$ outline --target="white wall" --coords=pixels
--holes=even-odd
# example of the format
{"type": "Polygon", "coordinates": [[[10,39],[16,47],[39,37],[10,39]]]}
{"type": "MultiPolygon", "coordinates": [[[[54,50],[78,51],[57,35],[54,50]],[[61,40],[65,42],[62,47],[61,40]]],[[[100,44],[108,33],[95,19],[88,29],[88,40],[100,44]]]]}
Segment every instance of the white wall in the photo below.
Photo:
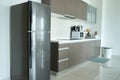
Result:
{"type": "MultiPolygon", "coordinates": [[[[10,15],[9,17],[10,13],[9,15],[10,11],[9,13],[10,9],[10,7],[11,5],[20,3],[28,1],[29,0],[0,0],[0,80],[5,80],[3,79],[7,80],[8,80],[8,79],[10,76],[10,34],[8,33],[10,33],[9,29],[10,31],[9,19],[10,15]]],[[[38,2],[42,0],[32,0],[38,2]]]]}
{"type": "Polygon", "coordinates": [[[103,0],[103,14],[102,19],[103,17],[102,22],[102,46],[109,46],[113,48],[113,55],[120,55],[120,44],[119,46],[120,40],[120,36],[119,38],[120,30],[120,3],[119,5],[120,1],[120,0],[103,0]]]}
{"type": "Polygon", "coordinates": [[[52,39],[57,38],[69,38],[70,34],[70,27],[74,25],[81,25],[81,24],[86,28],[90,28],[90,29],[92,33],[97,30],[99,35],[101,34],[101,22],[102,8],[102,0],[82,0],[86,2],[87,2],[87,3],[92,5],[96,7],[97,9],[97,24],[93,25],[81,20],[68,20],[57,18],[56,16],[52,16],[51,23],[51,37],[52,39]]]}
{"type": "Polygon", "coordinates": [[[0,80],[5,78],[8,77],[9,77],[9,58],[10,60],[9,55],[9,8],[6,6],[0,4],[0,80]]]}
{"type": "MultiPolygon", "coordinates": [[[[61,18],[63,19],[57,17],[59,16],[58,14],[56,17],[56,13],[54,17],[54,14],[52,14],[51,23],[51,38],[54,39],[59,38],[57,39],[62,38],[70,38],[70,27],[76,25],[82,25],[87,28],[89,28],[89,26],[83,23],[86,23],[84,21],[76,20],[72,19],[74,20],[69,19],[65,19],[61,18]]],[[[61,16],[60,15],[60,17],[61,17],[61,16]]]]}

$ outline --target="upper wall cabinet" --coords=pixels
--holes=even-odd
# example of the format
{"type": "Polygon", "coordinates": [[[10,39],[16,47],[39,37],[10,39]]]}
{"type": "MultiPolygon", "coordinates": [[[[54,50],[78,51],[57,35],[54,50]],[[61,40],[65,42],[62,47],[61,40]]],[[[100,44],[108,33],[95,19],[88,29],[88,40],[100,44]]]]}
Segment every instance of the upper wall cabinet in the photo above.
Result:
{"type": "Polygon", "coordinates": [[[55,13],[61,14],[67,16],[73,16],[74,18],[75,12],[75,1],[73,0],[51,0],[51,11],[55,13]]]}
{"type": "Polygon", "coordinates": [[[81,0],[51,0],[51,10],[52,12],[60,14],[69,16],[69,17],[81,19],[87,21],[91,23],[96,23],[96,8],[90,5],[89,5],[81,0]]]}
{"type": "MultiPolygon", "coordinates": [[[[64,0],[64,3],[66,3],[64,8],[65,10],[65,15],[68,15],[75,16],[75,9],[76,5],[75,7],[76,3],[75,5],[75,0],[64,0]]],[[[61,6],[62,6],[62,5],[61,4],[61,6]]]]}
{"type": "Polygon", "coordinates": [[[90,5],[88,5],[87,8],[87,21],[93,24],[97,23],[96,22],[96,10],[98,10],[94,7],[90,5]]]}
{"type": "Polygon", "coordinates": [[[79,19],[87,20],[87,3],[84,2],[80,0],[51,0],[51,11],[55,13],[61,14],[66,16],[66,15],[70,17],[81,18],[79,19]]]}
{"type": "Polygon", "coordinates": [[[76,9],[75,13],[75,17],[76,17],[83,20],[87,20],[87,3],[84,2],[80,0],[75,0],[76,2],[76,6],[75,11],[76,9]]]}
{"type": "Polygon", "coordinates": [[[51,0],[51,11],[55,13],[62,14],[64,15],[65,13],[65,4],[66,6],[65,0],[51,0]]]}
{"type": "Polygon", "coordinates": [[[50,0],[41,0],[43,4],[51,5],[50,4],[50,0]]]}

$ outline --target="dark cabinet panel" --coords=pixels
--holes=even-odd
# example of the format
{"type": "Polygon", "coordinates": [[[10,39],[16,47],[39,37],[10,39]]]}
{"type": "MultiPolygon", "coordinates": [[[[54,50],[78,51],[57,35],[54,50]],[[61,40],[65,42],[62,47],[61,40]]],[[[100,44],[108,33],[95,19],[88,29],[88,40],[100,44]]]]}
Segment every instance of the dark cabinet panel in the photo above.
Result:
{"type": "Polygon", "coordinates": [[[52,71],[54,71],[58,72],[58,43],[51,43],[50,58],[50,65],[51,63],[50,67],[52,71]]]}

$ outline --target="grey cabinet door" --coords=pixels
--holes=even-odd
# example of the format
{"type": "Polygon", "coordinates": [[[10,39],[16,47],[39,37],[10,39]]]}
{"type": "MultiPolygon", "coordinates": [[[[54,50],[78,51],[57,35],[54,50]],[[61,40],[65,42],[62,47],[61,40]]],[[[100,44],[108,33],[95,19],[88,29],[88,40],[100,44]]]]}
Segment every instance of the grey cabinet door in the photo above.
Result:
{"type": "Polygon", "coordinates": [[[73,0],[51,0],[51,10],[52,12],[64,15],[67,14],[65,15],[70,15],[74,16],[75,14],[75,1],[73,0]]]}
{"type": "Polygon", "coordinates": [[[94,46],[96,45],[95,42],[97,41],[88,41],[90,42],[86,42],[85,45],[86,47],[84,48],[86,48],[87,60],[89,60],[95,57],[95,51],[96,47],[94,46]]]}
{"type": "Polygon", "coordinates": [[[51,45],[51,70],[57,72],[59,72],[68,68],[69,68],[69,44],[61,44],[54,42],[52,42],[51,45]]]}
{"type": "Polygon", "coordinates": [[[65,14],[74,16],[75,14],[75,0],[64,0],[65,4],[65,14]]]}
{"type": "Polygon", "coordinates": [[[58,64],[58,68],[59,66],[58,70],[59,72],[69,68],[69,60],[64,60],[66,61],[60,62],[58,64]]]}
{"type": "Polygon", "coordinates": [[[64,49],[66,50],[59,50],[59,54],[58,52],[59,56],[59,60],[60,60],[64,59],[69,58],[69,49],[64,49]]]}
{"type": "Polygon", "coordinates": [[[69,68],[69,44],[59,44],[58,55],[59,53],[58,58],[59,56],[58,61],[58,71],[61,71],[66,69],[69,68]]]}
{"type": "Polygon", "coordinates": [[[87,20],[87,3],[84,2],[80,0],[51,0],[51,11],[55,13],[61,14],[67,16],[74,17],[75,19],[75,17],[83,20],[87,20]]]}
{"type": "Polygon", "coordinates": [[[84,45],[84,41],[83,43],[71,43],[70,46],[70,66],[73,66],[79,64],[83,62],[87,59],[86,48],[85,43],[84,45]]]}
{"type": "Polygon", "coordinates": [[[83,62],[90,60],[92,58],[99,56],[100,48],[100,42],[102,41],[99,40],[94,41],[82,42],[77,43],[73,43],[69,44],[70,50],[70,58],[69,63],[70,61],[70,67],[76,65],[77,65],[83,62]]]}
{"type": "Polygon", "coordinates": [[[65,4],[66,6],[65,0],[51,0],[51,11],[55,13],[61,14],[65,14],[65,4]]]}
{"type": "Polygon", "coordinates": [[[76,17],[83,20],[87,20],[87,3],[84,2],[80,0],[76,0],[76,2],[75,15],[76,17]]]}
{"type": "Polygon", "coordinates": [[[70,67],[71,67],[79,63],[78,61],[79,57],[80,56],[76,56],[79,55],[78,52],[79,48],[78,50],[79,44],[73,43],[71,43],[69,47],[70,47],[70,67]]]}

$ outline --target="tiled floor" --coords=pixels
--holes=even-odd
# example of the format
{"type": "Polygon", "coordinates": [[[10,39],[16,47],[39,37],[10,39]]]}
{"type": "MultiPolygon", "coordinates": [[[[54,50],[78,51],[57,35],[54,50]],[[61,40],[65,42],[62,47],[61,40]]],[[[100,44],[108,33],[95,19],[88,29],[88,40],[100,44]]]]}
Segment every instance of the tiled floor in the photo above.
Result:
{"type": "Polygon", "coordinates": [[[51,80],[120,80],[120,56],[112,56],[112,59],[110,60],[106,63],[105,64],[93,62],[89,61],[85,63],[75,67],[76,68],[70,69],[70,70],[56,76],[51,75],[51,80]]]}

